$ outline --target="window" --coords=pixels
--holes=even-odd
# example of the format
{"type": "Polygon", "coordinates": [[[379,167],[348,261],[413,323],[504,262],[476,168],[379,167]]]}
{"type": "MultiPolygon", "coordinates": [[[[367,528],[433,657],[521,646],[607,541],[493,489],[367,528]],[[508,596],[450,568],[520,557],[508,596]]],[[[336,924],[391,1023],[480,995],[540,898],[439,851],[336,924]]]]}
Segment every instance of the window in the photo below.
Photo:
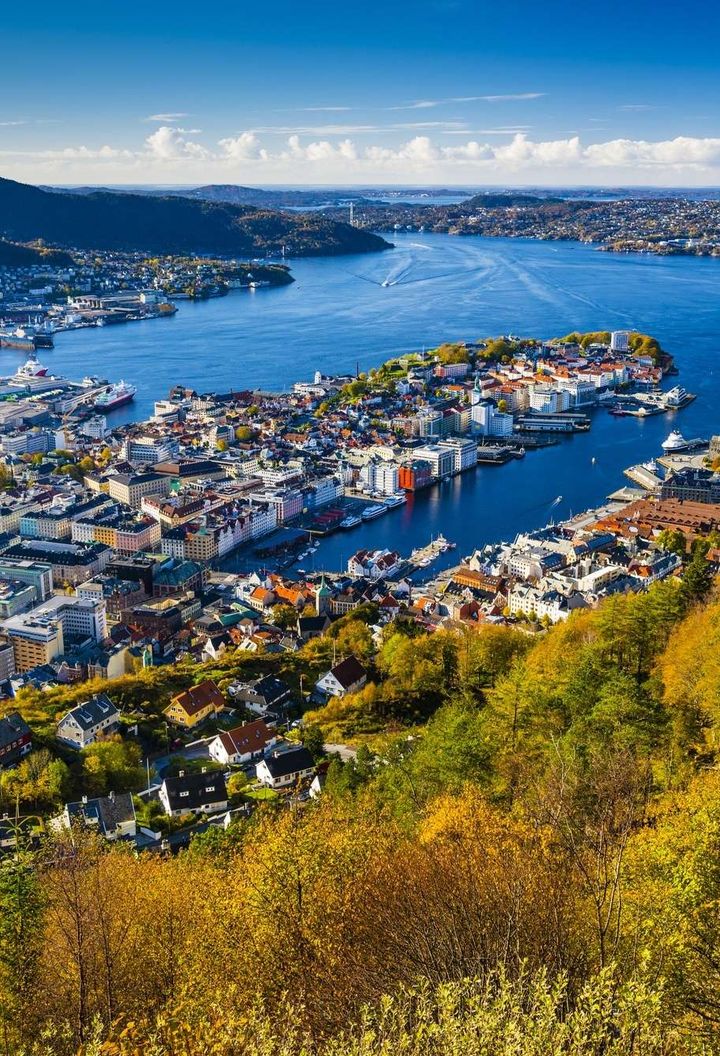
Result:
{"type": "Polygon", "coordinates": [[[179,796],[182,797],[188,797],[189,795],[189,791],[180,791],[179,796]]]}
{"type": "Polygon", "coordinates": [[[204,790],[207,792],[214,792],[215,790],[215,786],[209,786],[204,790]]]}

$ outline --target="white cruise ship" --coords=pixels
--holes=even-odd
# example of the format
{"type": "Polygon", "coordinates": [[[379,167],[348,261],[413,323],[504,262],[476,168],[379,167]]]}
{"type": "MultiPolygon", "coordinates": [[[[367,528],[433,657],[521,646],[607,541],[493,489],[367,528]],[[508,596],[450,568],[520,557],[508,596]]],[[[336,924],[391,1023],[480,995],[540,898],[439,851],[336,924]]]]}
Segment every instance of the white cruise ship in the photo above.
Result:
{"type": "Polygon", "coordinates": [[[695,438],[688,440],[677,430],[673,430],[661,445],[664,452],[669,453],[675,453],[697,448],[705,445],[706,441],[700,438],[695,438]]]}

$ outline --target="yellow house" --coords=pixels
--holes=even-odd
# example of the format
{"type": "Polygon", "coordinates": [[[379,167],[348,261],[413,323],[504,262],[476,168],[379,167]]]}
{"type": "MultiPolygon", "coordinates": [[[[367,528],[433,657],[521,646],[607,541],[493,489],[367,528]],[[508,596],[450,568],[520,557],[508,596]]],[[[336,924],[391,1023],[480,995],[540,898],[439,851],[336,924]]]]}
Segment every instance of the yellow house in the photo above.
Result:
{"type": "Polygon", "coordinates": [[[172,698],[171,702],[164,712],[168,720],[186,729],[192,729],[210,717],[223,710],[225,706],[225,698],[213,680],[206,680],[198,685],[194,686],[172,698]]]}

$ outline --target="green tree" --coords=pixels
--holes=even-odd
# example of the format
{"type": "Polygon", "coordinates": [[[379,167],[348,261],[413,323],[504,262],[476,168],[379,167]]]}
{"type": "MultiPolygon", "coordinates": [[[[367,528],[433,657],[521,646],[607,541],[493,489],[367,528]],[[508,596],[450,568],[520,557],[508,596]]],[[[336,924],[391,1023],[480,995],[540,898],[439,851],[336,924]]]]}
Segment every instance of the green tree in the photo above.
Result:
{"type": "Polygon", "coordinates": [[[714,578],[713,568],[706,556],[708,546],[696,545],[693,550],[693,556],[684,571],[681,588],[681,595],[688,604],[704,600],[712,589],[714,578]]]}
{"type": "Polygon", "coordinates": [[[0,860],[0,1015],[2,1019],[6,1053],[19,1050],[9,1044],[14,1035],[14,1041],[19,1041],[36,979],[42,934],[43,898],[33,855],[21,846],[14,855],[7,855],[0,860]]]}
{"type": "Polygon", "coordinates": [[[144,785],[145,773],[141,764],[140,749],[136,744],[123,740],[119,735],[91,744],[81,752],[83,780],[87,793],[94,796],[107,794],[111,791],[120,793],[134,790],[144,785]]]}
{"type": "Polygon", "coordinates": [[[286,604],[278,604],[273,607],[272,612],[272,619],[274,624],[283,629],[287,630],[296,626],[297,622],[298,614],[296,610],[292,605],[286,604]]]}
{"type": "Polygon", "coordinates": [[[656,538],[655,542],[658,547],[666,551],[676,553],[679,557],[684,557],[686,550],[687,543],[685,535],[682,531],[674,529],[663,529],[656,538]]]}
{"type": "Polygon", "coordinates": [[[324,735],[320,726],[314,723],[303,726],[302,733],[302,737],[303,743],[312,756],[316,763],[325,755],[324,746],[324,735]]]}

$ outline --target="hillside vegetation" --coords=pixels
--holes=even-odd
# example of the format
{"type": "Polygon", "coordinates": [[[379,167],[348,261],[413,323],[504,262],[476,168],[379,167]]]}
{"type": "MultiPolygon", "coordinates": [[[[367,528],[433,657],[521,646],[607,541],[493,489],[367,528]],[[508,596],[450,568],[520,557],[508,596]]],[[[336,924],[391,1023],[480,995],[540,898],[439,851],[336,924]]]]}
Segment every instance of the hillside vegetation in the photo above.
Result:
{"type": "Polygon", "coordinates": [[[316,214],[289,214],[223,203],[172,196],[164,197],[103,191],[87,194],[52,192],[0,178],[0,234],[18,242],[40,239],[57,246],[84,249],[139,251],[154,253],[214,253],[247,257],[280,254],[284,245],[290,256],[309,256],[369,252],[387,249],[390,245],[378,236],[316,214]]]}
{"type": "MultiPolygon", "coordinates": [[[[264,804],[246,821],[200,835],[177,857],[135,856],[78,831],[0,862],[0,1027],[8,1053],[89,1054],[351,1056],[456,1056],[652,1056],[720,1052],[720,774],[717,769],[720,726],[720,604],[708,579],[657,584],[644,595],[618,596],[539,635],[502,627],[427,635],[401,619],[388,626],[378,647],[371,637],[367,609],[334,624],[335,652],[360,654],[371,669],[371,683],[361,693],[306,717],[331,736],[352,735],[361,746],[354,762],[332,761],[321,799],[305,805],[264,804]]],[[[324,669],[334,643],[321,637],[291,656],[227,655],[214,663],[146,672],[104,686],[126,708],[159,709],[179,686],[209,675],[219,680],[263,670],[295,678],[324,669]]],[[[19,705],[36,728],[89,687],[22,694],[19,705]]]]}

